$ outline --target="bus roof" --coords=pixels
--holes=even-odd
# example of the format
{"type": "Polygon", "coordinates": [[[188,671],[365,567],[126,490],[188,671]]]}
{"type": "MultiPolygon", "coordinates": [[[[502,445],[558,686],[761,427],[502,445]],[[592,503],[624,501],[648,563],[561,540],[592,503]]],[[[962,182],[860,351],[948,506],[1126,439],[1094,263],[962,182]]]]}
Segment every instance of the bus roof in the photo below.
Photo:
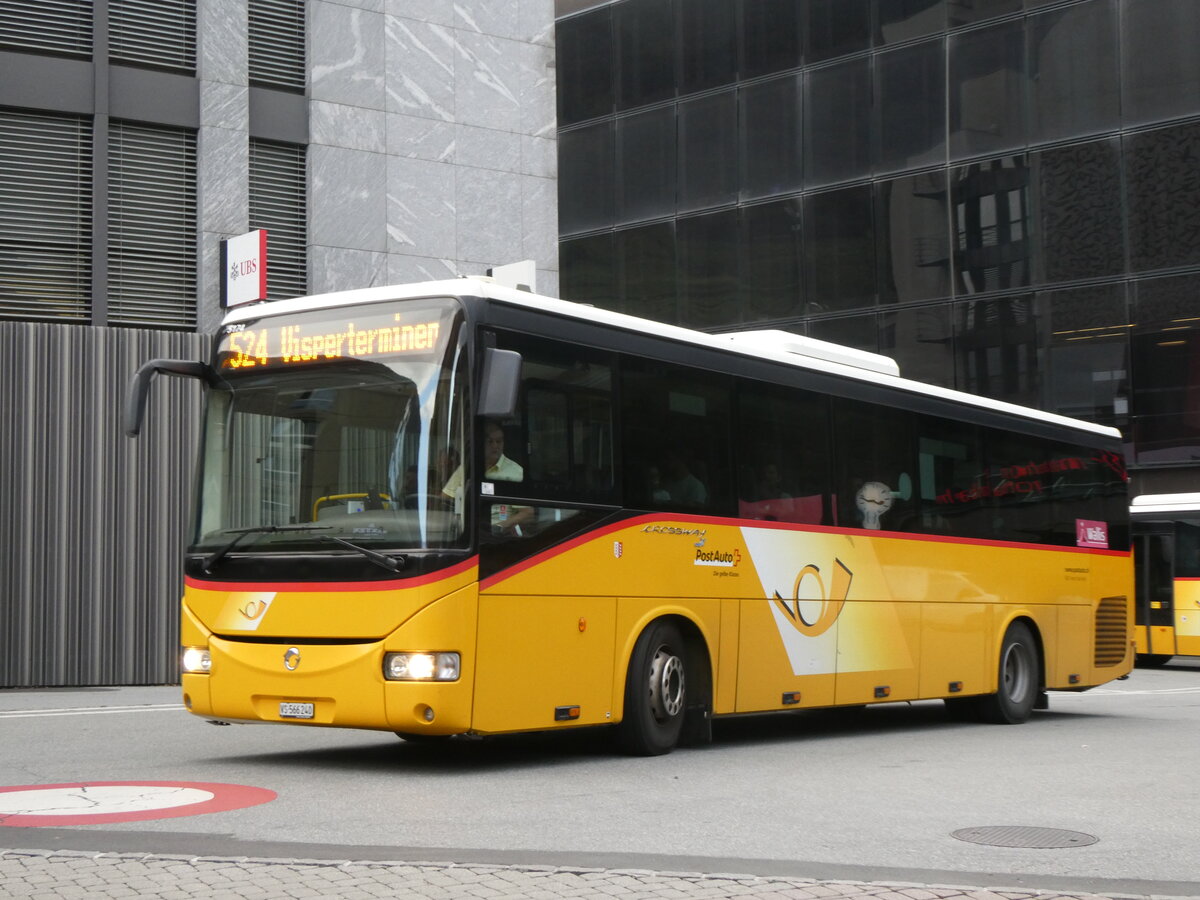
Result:
{"type": "Polygon", "coordinates": [[[1151,515],[1168,513],[1193,512],[1200,511],[1200,493],[1175,493],[1169,494],[1140,495],[1131,499],[1130,513],[1134,515],[1151,515]]]}
{"type": "Polygon", "coordinates": [[[240,306],[229,310],[223,322],[227,324],[274,315],[393,300],[438,296],[475,296],[491,301],[535,310],[730,353],[776,362],[784,365],[887,386],[914,393],[1114,438],[1122,438],[1118,429],[989,398],[902,378],[895,360],[885,356],[775,330],[734,332],[711,334],[560,299],[552,298],[502,286],[485,277],[465,276],[460,278],[351,290],[240,306]]]}

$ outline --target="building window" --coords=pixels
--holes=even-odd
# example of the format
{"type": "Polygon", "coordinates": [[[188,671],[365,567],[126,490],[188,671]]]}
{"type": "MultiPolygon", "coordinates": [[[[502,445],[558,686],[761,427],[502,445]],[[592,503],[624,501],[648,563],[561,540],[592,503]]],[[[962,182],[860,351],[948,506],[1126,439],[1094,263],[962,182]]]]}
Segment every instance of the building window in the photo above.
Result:
{"type": "Polygon", "coordinates": [[[88,320],[91,289],[92,136],[89,121],[75,117],[61,117],[0,110],[0,318],[88,320]]]}
{"type": "Polygon", "coordinates": [[[302,92],[306,87],[305,24],[305,3],[301,0],[249,0],[249,73],[251,84],[302,92]]]}
{"type": "Polygon", "coordinates": [[[306,168],[306,149],[302,146],[250,140],[250,228],[268,230],[268,299],[277,299],[307,294],[306,247],[307,243],[306,168]]]}
{"type": "Polygon", "coordinates": [[[131,325],[170,329],[194,329],[196,322],[197,218],[196,195],[196,139],[192,132],[113,120],[110,124],[108,204],[109,268],[107,325],[131,325]]]}
{"type": "Polygon", "coordinates": [[[6,2],[0,5],[0,48],[25,52],[41,52],[83,58],[91,58],[93,46],[93,0],[26,0],[26,2],[6,2]]]}
{"type": "Polygon", "coordinates": [[[109,53],[112,62],[194,72],[196,64],[196,0],[109,0],[109,53]]]}

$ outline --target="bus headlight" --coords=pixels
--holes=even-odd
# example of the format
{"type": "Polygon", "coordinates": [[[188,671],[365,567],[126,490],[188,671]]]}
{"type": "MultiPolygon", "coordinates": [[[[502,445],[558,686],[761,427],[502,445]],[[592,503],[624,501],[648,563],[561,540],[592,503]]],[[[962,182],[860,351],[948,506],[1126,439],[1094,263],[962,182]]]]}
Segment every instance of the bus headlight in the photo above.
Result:
{"type": "Polygon", "coordinates": [[[211,654],[207,648],[193,647],[184,647],[181,660],[183,672],[189,674],[206,674],[210,672],[211,666],[211,654]]]}
{"type": "Polygon", "coordinates": [[[385,653],[383,669],[386,679],[400,681],[457,681],[460,674],[460,655],[456,652],[421,653],[416,652],[385,653]]]}

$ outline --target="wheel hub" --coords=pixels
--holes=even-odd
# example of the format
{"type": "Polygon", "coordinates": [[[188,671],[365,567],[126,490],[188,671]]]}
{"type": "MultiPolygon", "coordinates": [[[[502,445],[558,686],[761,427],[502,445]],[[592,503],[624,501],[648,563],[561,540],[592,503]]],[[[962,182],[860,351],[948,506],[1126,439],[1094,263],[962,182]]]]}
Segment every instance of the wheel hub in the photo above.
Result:
{"type": "Polygon", "coordinates": [[[682,660],[666,646],[661,646],[654,653],[650,668],[650,707],[657,721],[662,721],[679,715],[683,707],[684,691],[684,674],[682,660]]]}

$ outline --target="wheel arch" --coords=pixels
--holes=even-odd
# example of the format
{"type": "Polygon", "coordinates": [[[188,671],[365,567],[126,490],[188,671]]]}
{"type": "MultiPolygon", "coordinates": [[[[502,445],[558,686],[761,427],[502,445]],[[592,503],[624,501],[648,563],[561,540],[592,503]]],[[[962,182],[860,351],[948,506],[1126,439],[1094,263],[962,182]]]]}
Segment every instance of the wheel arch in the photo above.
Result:
{"type": "Polygon", "coordinates": [[[640,617],[626,632],[614,672],[613,695],[614,699],[613,722],[621,722],[625,715],[625,685],[637,641],[644,632],[658,622],[668,621],[679,629],[685,645],[685,676],[690,684],[697,688],[711,709],[714,679],[713,666],[713,648],[715,639],[692,615],[681,609],[660,609],[640,617]]]}

